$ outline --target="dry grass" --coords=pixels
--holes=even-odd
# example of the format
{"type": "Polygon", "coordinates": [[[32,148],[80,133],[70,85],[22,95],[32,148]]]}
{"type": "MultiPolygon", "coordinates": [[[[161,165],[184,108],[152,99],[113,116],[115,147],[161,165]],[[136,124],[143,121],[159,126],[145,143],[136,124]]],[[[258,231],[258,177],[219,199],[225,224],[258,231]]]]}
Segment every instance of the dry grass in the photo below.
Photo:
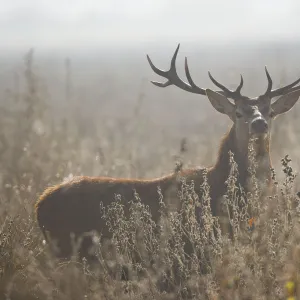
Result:
{"type": "MultiPolygon", "coordinates": [[[[104,216],[115,235],[111,245],[100,245],[95,237],[98,254],[97,265],[90,266],[84,261],[58,262],[51,255],[43,242],[33,214],[33,206],[39,194],[48,186],[59,182],[69,176],[82,174],[133,177],[152,177],[167,173],[174,168],[176,161],[191,165],[214,160],[216,142],[223,131],[223,127],[216,124],[216,129],[204,128],[201,135],[187,135],[187,145],[179,139],[172,140],[162,132],[153,132],[153,124],[139,116],[139,110],[142,100],[142,94],[129,120],[102,119],[92,132],[76,117],[80,110],[69,113],[62,122],[53,122],[53,115],[46,105],[48,95],[35,72],[32,63],[33,53],[29,52],[25,57],[24,88],[8,90],[5,95],[5,100],[14,103],[6,109],[1,109],[0,154],[1,169],[0,186],[1,191],[0,228],[0,299],[189,299],[288,299],[286,284],[295,285],[295,295],[300,291],[299,281],[300,249],[299,199],[297,195],[297,178],[288,158],[278,159],[285,154],[282,145],[289,145],[295,154],[299,148],[296,131],[290,132],[290,124],[296,123],[296,116],[285,120],[285,126],[278,127],[272,143],[272,154],[278,173],[273,175],[278,191],[271,197],[266,199],[260,198],[258,189],[247,196],[247,204],[241,209],[241,199],[237,198],[235,185],[236,167],[233,160],[225,204],[230,214],[234,240],[230,241],[226,236],[221,237],[218,220],[211,216],[208,195],[203,198],[203,225],[206,230],[199,230],[199,225],[196,221],[194,209],[197,202],[192,186],[184,184],[178,198],[185,203],[178,213],[168,213],[165,209],[165,200],[157,191],[161,201],[162,222],[158,228],[153,222],[147,208],[141,204],[138,194],[132,201],[130,218],[126,219],[117,197],[104,216]],[[254,229],[248,227],[249,211],[256,216],[254,229]],[[186,240],[194,250],[191,256],[186,257],[184,246],[186,240]],[[154,137],[157,147],[150,151],[154,137]],[[125,270],[128,281],[122,281],[125,270]]],[[[70,101],[69,81],[65,97],[70,101]]],[[[208,191],[205,183],[203,189],[208,191]]]]}

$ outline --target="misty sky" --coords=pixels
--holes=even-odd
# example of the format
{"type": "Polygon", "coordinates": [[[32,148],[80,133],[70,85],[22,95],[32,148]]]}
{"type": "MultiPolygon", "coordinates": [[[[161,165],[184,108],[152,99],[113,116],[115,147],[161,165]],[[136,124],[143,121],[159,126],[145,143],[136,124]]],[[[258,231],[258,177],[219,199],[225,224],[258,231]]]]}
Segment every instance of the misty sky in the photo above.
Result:
{"type": "Polygon", "coordinates": [[[256,39],[296,39],[300,37],[300,0],[294,0],[164,0],[74,0],[70,1],[64,0],[12,0],[10,1],[2,1],[0,7],[0,22],[1,48],[25,48],[34,47],[38,48],[51,47],[57,48],[78,46],[85,47],[92,47],[96,45],[143,43],[150,41],[163,41],[167,39],[175,43],[187,40],[208,40],[212,41],[256,39]]]}

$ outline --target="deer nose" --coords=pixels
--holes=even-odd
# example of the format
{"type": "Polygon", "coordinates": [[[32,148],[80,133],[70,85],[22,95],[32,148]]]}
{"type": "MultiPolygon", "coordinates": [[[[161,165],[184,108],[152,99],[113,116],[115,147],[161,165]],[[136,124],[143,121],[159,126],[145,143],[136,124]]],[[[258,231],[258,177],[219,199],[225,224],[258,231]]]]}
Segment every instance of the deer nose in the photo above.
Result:
{"type": "Polygon", "coordinates": [[[268,129],[268,123],[262,118],[257,118],[253,120],[251,124],[251,132],[255,134],[256,133],[266,133],[268,129]]]}

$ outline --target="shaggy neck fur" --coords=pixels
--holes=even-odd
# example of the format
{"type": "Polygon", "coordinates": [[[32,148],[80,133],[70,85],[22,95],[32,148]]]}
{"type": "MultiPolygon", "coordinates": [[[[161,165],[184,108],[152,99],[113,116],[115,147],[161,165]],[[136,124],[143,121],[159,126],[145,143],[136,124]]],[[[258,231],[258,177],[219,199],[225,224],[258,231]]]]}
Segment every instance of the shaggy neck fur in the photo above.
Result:
{"type": "MultiPolygon", "coordinates": [[[[234,159],[238,166],[238,180],[237,182],[246,192],[252,190],[248,183],[250,176],[248,169],[249,166],[248,153],[242,153],[238,150],[235,132],[235,126],[233,125],[227,134],[222,139],[217,160],[215,165],[209,169],[208,179],[210,186],[218,187],[211,190],[211,194],[213,199],[223,196],[226,192],[226,187],[225,182],[228,178],[230,171],[230,161],[229,150],[234,154],[234,159]]],[[[270,181],[271,174],[270,170],[271,164],[269,149],[269,137],[258,139],[254,144],[254,153],[258,166],[256,173],[258,180],[262,183],[269,179],[270,181]]],[[[217,207],[212,207],[212,210],[216,212],[217,207]]],[[[213,201],[216,203],[219,201],[213,201]]]]}

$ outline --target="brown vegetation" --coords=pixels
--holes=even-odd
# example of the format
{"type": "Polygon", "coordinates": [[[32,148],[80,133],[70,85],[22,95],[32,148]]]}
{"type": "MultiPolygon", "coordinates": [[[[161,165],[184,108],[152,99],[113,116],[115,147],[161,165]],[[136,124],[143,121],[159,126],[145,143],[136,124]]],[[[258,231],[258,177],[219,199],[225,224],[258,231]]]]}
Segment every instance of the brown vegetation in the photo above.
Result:
{"type": "MultiPolygon", "coordinates": [[[[179,44],[171,61],[171,67],[169,71],[163,71],[156,68],[148,57],[149,64],[156,73],[168,79],[165,84],[154,82],[154,84],[161,87],[165,87],[173,84],[187,91],[207,96],[215,109],[229,116],[234,123],[228,134],[224,137],[219,150],[216,164],[206,170],[202,168],[184,170],[176,173],[153,180],[121,179],[102,177],[77,177],[65,183],[47,189],[41,196],[36,205],[36,211],[38,223],[48,243],[55,243],[57,256],[64,258],[70,258],[73,253],[72,241],[71,237],[74,233],[74,243],[85,234],[95,231],[104,239],[111,238],[113,234],[108,231],[104,214],[116,195],[120,195],[121,203],[125,210],[125,216],[129,218],[129,207],[135,193],[140,197],[141,203],[147,207],[155,223],[159,222],[160,210],[158,187],[164,199],[169,196],[171,189],[176,190],[172,197],[172,202],[174,202],[181,187],[181,178],[184,178],[186,183],[195,185],[194,190],[199,199],[199,207],[196,213],[197,219],[201,224],[202,196],[203,192],[201,189],[206,175],[209,188],[210,206],[213,216],[223,217],[220,203],[227,190],[226,182],[230,174],[230,154],[231,152],[238,166],[238,175],[236,185],[245,193],[251,191],[248,153],[249,143],[252,137],[256,137],[254,148],[254,158],[259,165],[257,176],[261,182],[271,182],[271,164],[269,144],[269,132],[272,118],[291,109],[298,99],[300,94],[300,90],[292,89],[300,80],[294,82],[278,89],[272,90],[272,80],[266,68],[268,87],[266,93],[254,99],[240,95],[243,84],[243,77],[236,91],[231,91],[219,83],[209,74],[212,81],[222,90],[217,93],[197,87],[191,78],[186,59],[185,64],[186,73],[189,84],[182,81],[177,74],[175,65],[179,44]],[[282,95],[276,102],[271,104],[271,98],[282,95]],[[233,105],[226,97],[234,99],[233,105]]],[[[80,257],[88,257],[89,248],[93,245],[92,238],[85,236],[79,248],[80,257]]],[[[222,227],[227,226],[228,220],[222,227]]]]}
{"type": "MultiPolygon", "coordinates": [[[[172,193],[166,196],[158,189],[159,208],[162,218],[158,229],[141,196],[135,193],[128,207],[124,207],[119,195],[107,207],[104,217],[114,250],[108,245],[99,243],[97,239],[93,239],[98,267],[91,269],[84,259],[62,262],[53,258],[48,246],[42,245],[43,237],[35,220],[34,203],[46,186],[69,180],[74,175],[89,174],[123,178],[133,177],[154,178],[175,167],[173,161],[179,161],[176,175],[180,169],[181,163],[187,167],[198,164],[209,165],[217,155],[217,144],[224,132],[224,122],[211,122],[212,126],[207,126],[207,120],[194,121],[201,133],[185,129],[172,135],[174,128],[163,128],[145,118],[137,107],[131,107],[135,114],[121,120],[110,115],[96,119],[93,131],[86,130],[85,117],[81,115],[81,99],[67,98],[79,108],[62,120],[54,120],[56,116],[47,105],[51,104],[41,78],[35,74],[31,51],[25,58],[24,77],[16,73],[14,86],[2,93],[0,148],[1,177],[0,181],[1,197],[0,226],[0,299],[9,299],[196,299],[285,299],[290,294],[299,296],[299,254],[300,236],[299,215],[298,180],[295,171],[299,146],[297,122],[298,105],[293,111],[274,123],[275,128],[272,140],[272,161],[277,173],[272,175],[277,191],[269,198],[260,197],[260,188],[254,176],[250,179],[255,189],[248,193],[244,208],[238,209],[241,199],[237,196],[238,169],[233,156],[229,155],[229,174],[223,203],[228,209],[234,242],[220,235],[220,224],[210,210],[210,197],[208,181],[204,180],[201,188],[197,182],[186,182],[183,177],[176,197],[182,205],[178,210],[167,212],[165,205],[177,201],[172,193]],[[194,210],[199,203],[196,191],[202,190],[201,231],[194,210]],[[127,282],[121,282],[121,264],[128,267],[129,278],[127,282]],[[249,212],[256,212],[254,227],[248,228],[249,212]],[[190,242],[192,253],[187,257],[183,246],[186,239],[190,242]],[[285,154],[288,148],[294,164],[286,156],[281,162],[279,158],[285,154]],[[183,136],[187,142],[184,147],[180,144],[183,136]],[[139,253],[139,261],[133,254],[139,253]]],[[[199,107],[205,104],[205,97],[199,107]]]]}

